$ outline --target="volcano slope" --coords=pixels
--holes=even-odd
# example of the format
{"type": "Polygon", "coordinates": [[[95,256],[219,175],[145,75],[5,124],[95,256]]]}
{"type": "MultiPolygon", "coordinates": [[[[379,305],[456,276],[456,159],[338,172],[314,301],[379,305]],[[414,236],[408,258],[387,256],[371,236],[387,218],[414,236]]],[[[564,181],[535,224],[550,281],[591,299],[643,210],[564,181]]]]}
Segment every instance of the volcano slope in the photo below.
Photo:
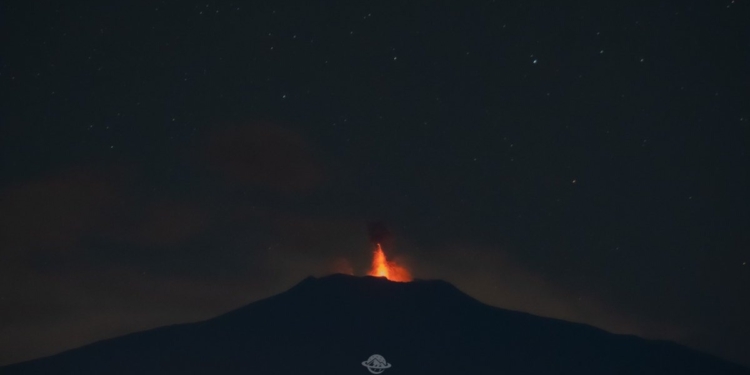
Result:
{"type": "Polygon", "coordinates": [[[284,293],[259,301],[207,321],[163,327],[99,342],[49,357],[0,368],[0,374],[344,374],[369,374],[368,369],[361,364],[374,354],[382,355],[390,366],[384,374],[575,374],[579,375],[626,374],[699,374],[703,375],[750,374],[748,369],[672,343],[612,334],[590,326],[500,309],[480,303],[446,282],[437,280],[419,280],[403,283],[389,281],[383,278],[333,275],[320,278],[309,277],[284,293]]]}

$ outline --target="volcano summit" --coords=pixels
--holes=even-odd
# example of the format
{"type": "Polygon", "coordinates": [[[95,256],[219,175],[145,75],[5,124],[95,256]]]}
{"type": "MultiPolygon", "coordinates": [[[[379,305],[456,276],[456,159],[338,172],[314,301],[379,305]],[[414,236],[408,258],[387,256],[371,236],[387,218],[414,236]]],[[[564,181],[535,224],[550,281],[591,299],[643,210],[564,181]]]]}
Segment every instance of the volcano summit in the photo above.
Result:
{"type": "Polygon", "coordinates": [[[669,342],[647,340],[631,336],[616,335],[589,326],[500,309],[480,303],[444,281],[393,282],[379,277],[357,277],[338,274],[320,278],[309,277],[286,292],[254,303],[207,321],[165,327],[100,342],[46,358],[0,368],[1,374],[368,374],[368,368],[361,363],[376,352],[389,360],[388,374],[640,374],[750,374],[747,369],[669,342]]]}

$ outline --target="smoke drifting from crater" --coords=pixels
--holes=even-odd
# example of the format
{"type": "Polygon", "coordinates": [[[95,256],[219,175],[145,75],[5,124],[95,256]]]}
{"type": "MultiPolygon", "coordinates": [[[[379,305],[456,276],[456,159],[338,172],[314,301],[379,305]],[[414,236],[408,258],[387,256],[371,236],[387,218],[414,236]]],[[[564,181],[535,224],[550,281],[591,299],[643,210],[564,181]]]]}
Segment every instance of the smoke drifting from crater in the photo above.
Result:
{"type": "Polygon", "coordinates": [[[379,221],[377,222],[372,222],[368,224],[368,228],[369,240],[373,245],[382,244],[387,241],[390,241],[391,237],[392,237],[390,232],[387,228],[384,222],[379,221]]]}

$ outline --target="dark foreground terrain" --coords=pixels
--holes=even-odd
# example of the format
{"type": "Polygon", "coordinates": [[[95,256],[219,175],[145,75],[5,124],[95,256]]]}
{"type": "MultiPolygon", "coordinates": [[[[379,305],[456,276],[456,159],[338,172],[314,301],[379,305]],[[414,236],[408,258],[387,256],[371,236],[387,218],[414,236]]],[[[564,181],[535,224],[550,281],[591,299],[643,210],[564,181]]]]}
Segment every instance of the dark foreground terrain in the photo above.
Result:
{"type": "Polygon", "coordinates": [[[0,368],[1,374],[369,374],[368,369],[361,364],[374,354],[381,354],[391,366],[383,374],[579,374],[681,374],[750,374],[747,369],[669,342],[651,341],[631,336],[614,335],[592,327],[505,310],[481,304],[444,281],[391,282],[380,278],[334,275],[326,277],[306,279],[288,291],[204,322],[165,327],[96,343],[46,358],[0,368]]]}

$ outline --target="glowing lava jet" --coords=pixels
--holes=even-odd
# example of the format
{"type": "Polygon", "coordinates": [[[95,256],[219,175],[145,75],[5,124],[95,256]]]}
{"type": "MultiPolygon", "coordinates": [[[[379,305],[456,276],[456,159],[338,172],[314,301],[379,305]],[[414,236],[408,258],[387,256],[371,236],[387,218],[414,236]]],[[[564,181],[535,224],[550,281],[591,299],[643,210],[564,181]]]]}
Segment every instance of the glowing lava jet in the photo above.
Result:
{"type": "Polygon", "coordinates": [[[370,271],[367,274],[371,276],[384,277],[391,281],[406,282],[411,281],[412,279],[410,272],[405,268],[392,261],[388,261],[379,243],[378,243],[374,252],[372,264],[370,271]]]}

